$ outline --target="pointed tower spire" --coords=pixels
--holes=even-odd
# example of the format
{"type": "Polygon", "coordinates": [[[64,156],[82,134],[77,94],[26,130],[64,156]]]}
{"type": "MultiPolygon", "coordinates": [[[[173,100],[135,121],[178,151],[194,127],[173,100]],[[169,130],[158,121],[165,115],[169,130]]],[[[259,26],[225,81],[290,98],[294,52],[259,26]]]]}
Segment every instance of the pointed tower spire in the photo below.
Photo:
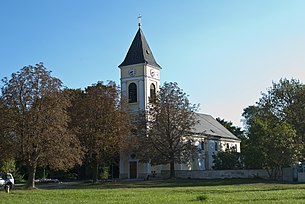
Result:
{"type": "Polygon", "coordinates": [[[134,39],[133,40],[131,45],[124,60],[118,67],[142,63],[150,65],[154,67],[161,68],[157,63],[147,42],[143,33],[141,29],[141,16],[138,16],[139,20],[138,24],[139,28],[134,39]]]}

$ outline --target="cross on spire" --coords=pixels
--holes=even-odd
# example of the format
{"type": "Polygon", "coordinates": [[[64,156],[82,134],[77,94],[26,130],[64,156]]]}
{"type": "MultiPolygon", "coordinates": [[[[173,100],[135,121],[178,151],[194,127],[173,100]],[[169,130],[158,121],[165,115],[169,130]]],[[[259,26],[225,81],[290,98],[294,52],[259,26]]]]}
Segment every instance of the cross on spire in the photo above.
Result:
{"type": "Polygon", "coordinates": [[[141,27],[141,22],[142,16],[140,14],[138,17],[138,25],[140,29],[141,27]]]}

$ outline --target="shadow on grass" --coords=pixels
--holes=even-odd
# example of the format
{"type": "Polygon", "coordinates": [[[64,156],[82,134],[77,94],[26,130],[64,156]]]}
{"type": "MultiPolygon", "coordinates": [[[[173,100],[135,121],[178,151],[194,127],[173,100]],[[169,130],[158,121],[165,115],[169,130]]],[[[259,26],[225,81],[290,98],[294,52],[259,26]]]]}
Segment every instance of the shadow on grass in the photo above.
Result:
{"type": "Polygon", "coordinates": [[[305,197],[305,196],[301,196],[299,197],[289,197],[273,198],[261,198],[245,199],[239,199],[235,200],[238,202],[247,203],[257,202],[261,203],[265,203],[269,201],[270,202],[280,202],[280,201],[284,203],[287,199],[287,203],[291,203],[292,201],[294,204],[294,200],[296,202],[302,201],[300,200],[304,201],[305,197]]]}
{"type": "MultiPolygon", "coordinates": [[[[137,180],[138,181],[126,180],[115,180],[111,182],[101,182],[94,184],[87,182],[82,181],[72,182],[67,182],[47,184],[37,184],[36,187],[40,189],[108,189],[131,188],[165,188],[188,187],[203,187],[214,186],[233,185],[256,184],[261,183],[266,184],[270,183],[271,184],[282,184],[274,182],[260,179],[218,179],[214,180],[192,179],[170,179],[166,180],[150,180],[146,181],[142,180],[141,181],[137,180]]],[[[259,191],[283,190],[290,189],[286,186],[280,187],[275,186],[267,189],[260,189],[259,191]]],[[[16,189],[23,189],[20,187],[16,189]]],[[[233,192],[231,190],[227,192],[233,192]]],[[[245,191],[246,189],[240,190],[245,191]]],[[[305,186],[301,188],[305,188],[305,186]]],[[[225,191],[221,193],[225,193],[225,191]]]]}
{"type": "MultiPolygon", "coordinates": [[[[146,181],[142,180],[116,180],[105,182],[106,181],[93,184],[90,182],[80,181],[43,184],[37,183],[36,186],[39,189],[53,190],[54,189],[111,189],[134,188],[173,188],[173,189],[173,191],[181,191],[181,193],[187,191],[192,192],[196,192],[196,189],[189,190],[185,189],[174,189],[174,188],[178,187],[193,187],[226,186],[235,185],[233,186],[252,184],[269,184],[272,186],[257,189],[249,188],[240,188],[227,190],[223,189],[222,190],[218,189],[205,189],[211,193],[230,193],[234,192],[261,191],[271,191],[284,190],[295,189],[297,184],[297,189],[305,189],[304,185],[293,183],[285,183],[285,185],[282,185],[283,183],[271,181],[260,179],[217,179],[213,180],[201,179],[169,179],[165,180],[150,180],[146,181]]],[[[25,190],[25,185],[16,185],[14,190],[25,190]]]]}

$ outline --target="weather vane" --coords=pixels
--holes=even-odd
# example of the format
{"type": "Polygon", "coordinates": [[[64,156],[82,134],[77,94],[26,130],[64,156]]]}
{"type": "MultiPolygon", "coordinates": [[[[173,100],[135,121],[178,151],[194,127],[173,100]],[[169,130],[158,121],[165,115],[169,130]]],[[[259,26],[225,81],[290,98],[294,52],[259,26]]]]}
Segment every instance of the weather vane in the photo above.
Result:
{"type": "Polygon", "coordinates": [[[139,29],[141,26],[141,22],[142,16],[140,14],[138,17],[138,23],[139,29]]]}

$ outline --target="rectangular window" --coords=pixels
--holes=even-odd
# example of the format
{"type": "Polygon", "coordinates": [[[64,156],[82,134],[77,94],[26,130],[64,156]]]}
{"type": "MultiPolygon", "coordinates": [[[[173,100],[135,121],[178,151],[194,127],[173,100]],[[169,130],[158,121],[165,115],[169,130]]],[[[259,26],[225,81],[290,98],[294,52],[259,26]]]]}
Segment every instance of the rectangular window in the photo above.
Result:
{"type": "Polygon", "coordinates": [[[218,144],[215,140],[215,151],[218,151],[218,144]]]}
{"type": "Polygon", "coordinates": [[[202,141],[201,144],[201,150],[204,150],[204,141],[202,141]]]}

